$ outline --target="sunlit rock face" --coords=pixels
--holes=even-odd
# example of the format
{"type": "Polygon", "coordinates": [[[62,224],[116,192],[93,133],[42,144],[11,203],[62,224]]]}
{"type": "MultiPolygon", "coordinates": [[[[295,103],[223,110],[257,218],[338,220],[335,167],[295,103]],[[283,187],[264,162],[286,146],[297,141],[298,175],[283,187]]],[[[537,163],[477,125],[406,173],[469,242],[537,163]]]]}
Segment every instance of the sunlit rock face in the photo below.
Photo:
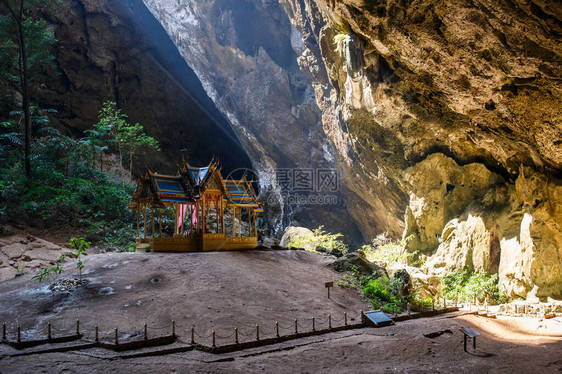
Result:
{"type": "Polygon", "coordinates": [[[341,155],[339,166],[355,179],[354,191],[366,197],[362,215],[354,216],[365,234],[372,233],[367,226],[397,232],[404,226],[404,235],[411,237],[408,246],[437,273],[465,269],[499,273],[503,289],[511,296],[562,296],[562,245],[560,203],[562,160],[561,8],[554,1],[533,1],[524,3],[479,1],[469,3],[448,1],[365,1],[281,0],[296,28],[302,33],[306,49],[299,58],[300,65],[313,79],[326,133],[341,155]],[[341,118],[346,124],[346,131],[337,131],[341,118]]]}

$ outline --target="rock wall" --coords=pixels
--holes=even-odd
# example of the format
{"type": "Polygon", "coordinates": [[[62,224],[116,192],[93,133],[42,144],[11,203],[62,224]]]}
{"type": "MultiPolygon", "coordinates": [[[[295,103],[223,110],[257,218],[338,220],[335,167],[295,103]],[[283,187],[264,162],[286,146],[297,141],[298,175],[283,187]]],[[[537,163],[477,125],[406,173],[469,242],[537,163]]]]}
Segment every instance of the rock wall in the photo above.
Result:
{"type": "Polygon", "coordinates": [[[115,100],[133,122],[139,122],[145,126],[147,133],[160,141],[163,152],[148,155],[135,166],[143,169],[145,164],[160,172],[174,172],[176,163],[183,155],[193,164],[206,165],[214,155],[219,156],[227,171],[242,167],[251,167],[250,161],[227,121],[208,97],[196,76],[181,56],[164,30],[140,0],[122,1],[99,1],[82,0],[68,2],[44,10],[44,15],[58,40],[53,51],[56,61],[56,68],[50,74],[40,77],[32,98],[43,107],[57,109],[52,119],[70,133],[79,136],[97,122],[97,114],[105,100],[115,100]]]}
{"type": "MultiPolygon", "coordinates": [[[[281,165],[336,165],[340,172],[345,207],[366,240],[385,230],[396,236],[412,236],[408,247],[437,272],[466,268],[499,273],[503,289],[511,295],[562,296],[562,254],[559,204],[562,172],[561,14],[554,2],[441,1],[279,0],[293,27],[288,25],[276,2],[255,0],[233,3],[222,1],[144,1],[164,26],[219,108],[229,119],[266,183],[275,184],[273,170],[281,165]]],[[[316,216],[328,220],[335,217],[326,213],[316,216]]]]}
{"type": "MultiPolygon", "coordinates": [[[[410,236],[409,247],[436,272],[464,269],[499,272],[502,288],[511,296],[562,296],[562,245],[560,203],[562,153],[561,8],[551,1],[512,2],[470,1],[440,1],[282,0],[291,20],[303,35],[307,49],[299,58],[300,66],[313,77],[319,105],[325,113],[337,111],[348,126],[346,134],[325,131],[343,156],[340,167],[353,175],[357,194],[370,202],[364,216],[356,213],[355,218],[366,236],[372,235],[371,227],[395,232],[404,227],[404,236],[410,236]],[[318,64],[326,67],[328,82],[315,75],[318,64]],[[399,214],[405,210],[404,225],[399,214]]],[[[324,129],[337,128],[334,118],[324,115],[324,129]]]]}
{"type": "Polygon", "coordinates": [[[278,169],[332,169],[338,167],[334,155],[340,156],[323,127],[323,113],[317,105],[317,94],[313,88],[311,78],[298,67],[297,56],[305,51],[301,34],[293,27],[280,4],[274,1],[248,0],[235,1],[219,0],[192,1],[188,0],[170,1],[143,0],[147,6],[164,27],[189,65],[196,73],[207,93],[229,121],[251,159],[262,188],[262,201],[266,204],[265,215],[272,234],[282,235],[284,227],[292,222],[314,227],[324,224],[328,230],[345,232],[351,241],[360,242],[363,238],[354,221],[349,216],[346,200],[348,185],[343,182],[341,190],[335,192],[337,203],[330,205],[291,203],[278,198],[282,193],[276,179],[278,169]]]}

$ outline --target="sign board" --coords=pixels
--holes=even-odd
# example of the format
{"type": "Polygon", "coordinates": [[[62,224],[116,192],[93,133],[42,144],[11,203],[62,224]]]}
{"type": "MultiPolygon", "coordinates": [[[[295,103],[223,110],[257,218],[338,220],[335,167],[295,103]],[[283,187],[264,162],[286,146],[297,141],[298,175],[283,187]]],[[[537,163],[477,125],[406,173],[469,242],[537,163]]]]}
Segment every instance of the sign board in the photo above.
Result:
{"type": "Polygon", "coordinates": [[[326,288],[333,287],[333,282],[326,282],[325,285],[326,288]]]}

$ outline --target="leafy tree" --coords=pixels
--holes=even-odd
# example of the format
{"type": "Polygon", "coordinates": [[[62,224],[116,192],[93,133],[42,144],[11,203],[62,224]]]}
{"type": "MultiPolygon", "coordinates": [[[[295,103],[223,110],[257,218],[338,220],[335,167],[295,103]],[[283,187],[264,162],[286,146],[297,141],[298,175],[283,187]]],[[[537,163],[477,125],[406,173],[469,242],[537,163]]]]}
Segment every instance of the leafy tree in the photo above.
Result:
{"type": "Polygon", "coordinates": [[[108,148],[111,143],[111,139],[108,138],[111,128],[109,124],[104,122],[99,122],[94,125],[94,129],[87,130],[84,132],[88,135],[82,139],[86,144],[90,146],[92,150],[93,160],[95,159],[95,155],[99,154],[100,167],[100,171],[103,171],[103,152],[108,149],[108,148]]]}
{"type": "Polygon", "coordinates": [[[141,148],[148,148],[159,149],[158,142],[153,138],[145,134],[143,127],[139,123],[131,124],[127,122],[128,116],[118,108],[116,102],[108,101],[103,104],[98,116],[99,122],[93,126],[97,139],[103,140],[109,137],[111,142],[116,144],[119,156],[119,163],[122,181],[124,185],[123,158],[123,153],[129,153],[129,158],[130,170],[132,174],[133,157],[141,148]]]}
{"type": "Polygon", "coordinates": [[[35,7],[48,2],[48,0],[0,0],[0,9],[2,13],[0,17],[0,55],[2,59],[1,65],[2,77],[15,90],[21,93],[21,117],[23,121],[24,135],[24,161],[26,177],[31,175],[31,153],[32,119],[30,99],[30,87],[32,74],[42,66],[52,62],[53,57],[50,53],[50,48],[55,41],[53,34],[47,29],[45,21],[33,18],[35,7]]]}
{"type": "Polygon", "coordinates": [[[128,152],[129,156],[129,168],[132,182],[133,159],[137,152],[143,149],[150,149],[159,150],[159,144],[154,138],[149,136],[144,133],[143,127],[139,123],[135,123],[124,128],[121,135],[122,137],[122,142],[124,149],[128,152]]]}

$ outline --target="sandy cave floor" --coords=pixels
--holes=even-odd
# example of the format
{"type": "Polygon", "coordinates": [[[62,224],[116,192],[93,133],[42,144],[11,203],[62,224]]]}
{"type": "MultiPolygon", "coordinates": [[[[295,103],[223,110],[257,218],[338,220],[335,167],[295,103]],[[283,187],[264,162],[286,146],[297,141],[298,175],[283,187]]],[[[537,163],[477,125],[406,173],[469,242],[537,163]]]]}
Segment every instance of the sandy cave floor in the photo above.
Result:
{"type": "MultiPolygon", "coordinates": [[[[272,332],[275,320],[288,327],[297,318],[304,322],[314,315],[322,321],[331,312],[335,319],[347,310],[352,317],[370,306],[353,290],[334,287],[330,301],[326,298],[324,282],[337,280],[341,275],[328,268],[329,257],[301,251],[252,251],[224,253],[170,254],[112,253],[89,256],[86,263],[88,285],[68,296],[56,295],[54,303],[46,287],[30,280],[30,274],[0,283],[0,321],[7,321],[9,333],[13,332],[18,323],[32,337],[40,336],[48,320],[60,328],[66,328],[79,318],[87,337],[95,323],[104,332],[118,326],[125,340],[138,338],[143,322],[155,327],[165,326],[174,318],[177,322],[180,341],[189,342],[189,325],[194,324],[203,336],[215,328],[219,334],[229,335],[235,325],[249,333],[257,323],[272,332]]],[[[120,359],[120,354],[101,349],[11,357],[17,351],[5,345],[0,345],[0,373],[59,372],[78,373],[101,372],[222,372],[226,373],[279,372],[371,373],[376,372],[459,372],[562,373],[562,319],[509,318],[493,319],[465,314],[461,311],[437,317],[401,322],[391,327],[350,330],[309,337],[242,351],[218,355],[196,351],[141,358],[120,359]],[[461,327],[473,327],[483,334],[477,340],[479,352],[471,354],[463,352],[461,327]],[[433,339],[423,335],[440,331],[446,331],[433,339]],[[493,353],[486,358],[482,352],[493,353]]],[[[160,330],[150,330],[150,334],[158,334],[160,330]]],[[[71,271],[73,263],[64,265],[71,271]]]]}

